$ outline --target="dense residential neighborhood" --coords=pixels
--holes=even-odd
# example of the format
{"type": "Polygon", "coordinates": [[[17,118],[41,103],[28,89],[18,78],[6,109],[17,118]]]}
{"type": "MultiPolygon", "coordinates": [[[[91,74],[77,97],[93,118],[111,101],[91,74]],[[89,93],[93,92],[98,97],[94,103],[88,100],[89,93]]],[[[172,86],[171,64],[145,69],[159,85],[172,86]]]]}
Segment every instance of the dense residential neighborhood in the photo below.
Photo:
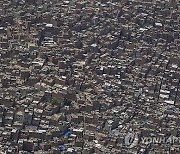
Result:
{"type": "Polygon", "coordinates": [[[62,153],[73,154],[178,154],[180,150],[180,61],[180,42],[179,35],[180,27],[179,23],[180,17],[179,0],[68,0],[0,0],[0,7],[0,154],[58,154],[62,153]],[[133,141],[130,139],[133,134],[133,141]]]}

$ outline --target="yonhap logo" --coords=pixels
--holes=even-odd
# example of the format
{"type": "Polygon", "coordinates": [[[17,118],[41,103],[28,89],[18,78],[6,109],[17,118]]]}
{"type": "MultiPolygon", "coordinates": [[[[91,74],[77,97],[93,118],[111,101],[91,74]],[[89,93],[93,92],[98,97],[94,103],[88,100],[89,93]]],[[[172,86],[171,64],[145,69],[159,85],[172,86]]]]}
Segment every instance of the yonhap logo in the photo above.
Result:
{"type": "Polygon", "coordinates": [[[127,148],[132,148],[136,146],[137,145],[139,140],[138,135],[138,134],[131,132],[127,134],[124,139],[125,146],[129,147],[127,148]]]}
{"type": "Polygon", "coordinates": [[[142,143],[147,145],[152,144],[168,144],[170,145],[175,144],[179,144],[180,142],[180,137],[172,136],[167,137],[169,138],[162,136],[158,136],[158,135],[153,137],[151,136],[147,137],[146,135],[146,137],[140,136],[142,137],[138,136],[138,134],[134,132],[129,132],[129,134],[128,132],[124,138],[124,144],[122,144],[128,148],[132,148],[138,145],[138,143],[142,143]]]}

